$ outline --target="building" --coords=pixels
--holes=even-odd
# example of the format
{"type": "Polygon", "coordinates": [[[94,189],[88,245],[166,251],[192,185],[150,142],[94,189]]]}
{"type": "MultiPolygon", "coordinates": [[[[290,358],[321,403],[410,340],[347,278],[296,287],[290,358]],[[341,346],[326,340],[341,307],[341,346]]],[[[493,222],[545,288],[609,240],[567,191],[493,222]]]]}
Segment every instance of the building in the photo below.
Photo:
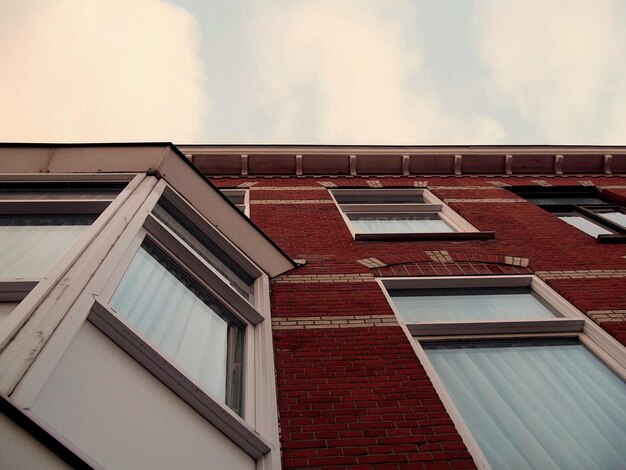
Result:
{"type": "Polygon", "coordinates": [[[413,468],[417,469],[524,468],[608,469],[626,466],[626,147],[530,147],[173,146],[169,144],[105,145],[5,145],[0,148],[0,427],[0,468],[96,467],[109,468],[413,468]]]}

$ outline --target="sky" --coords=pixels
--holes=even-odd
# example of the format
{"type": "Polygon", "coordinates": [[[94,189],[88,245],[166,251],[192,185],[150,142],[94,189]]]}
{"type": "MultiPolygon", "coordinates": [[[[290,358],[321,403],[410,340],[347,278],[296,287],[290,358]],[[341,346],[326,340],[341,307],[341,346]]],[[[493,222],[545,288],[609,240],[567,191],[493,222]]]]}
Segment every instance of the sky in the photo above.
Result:
{"type": "Polygon", "coordinates": [[[381,144],[400,145],[457,144],[555,144],[626,145],[626,3],[622,0],[91,0],[1,0],[0,5],[0,142],[84,142],[169,141],[179,144],[381,144]]]}

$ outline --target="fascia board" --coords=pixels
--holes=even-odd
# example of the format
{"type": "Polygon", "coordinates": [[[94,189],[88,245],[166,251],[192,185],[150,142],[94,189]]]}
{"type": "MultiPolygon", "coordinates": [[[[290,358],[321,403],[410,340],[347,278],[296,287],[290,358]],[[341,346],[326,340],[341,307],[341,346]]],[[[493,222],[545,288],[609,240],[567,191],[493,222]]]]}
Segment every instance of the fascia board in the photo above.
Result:
{"type": "Polygon", "coordinates": [[[179,152],[174,147],[170,147],[161,160],[157,170],[158,174],[182,196],[202,215],[249,258],[271,277],[277,276],[297,266],[286,253],[285,253],[250,220],[241,213],[234,204],[230,201],[190,162],[179,152]]]}

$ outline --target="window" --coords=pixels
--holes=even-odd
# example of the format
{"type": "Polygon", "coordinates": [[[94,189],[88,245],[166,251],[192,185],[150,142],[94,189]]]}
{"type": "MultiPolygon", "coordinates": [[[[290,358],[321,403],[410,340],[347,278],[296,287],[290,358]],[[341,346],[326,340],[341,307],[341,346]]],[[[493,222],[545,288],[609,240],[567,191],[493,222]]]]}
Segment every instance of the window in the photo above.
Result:
{"type": "Polygon", "coordinates": [[[522,468],[588,469],[621,468],[626,467],[626,450],[622,444],[626,425],[626,356],[624,348],[533,276],[489,277],[478,278],[454,278],[382,279],[395,313],[414,342],[414,348],[477,461],[495,469],[522,468]]]}
{"type": "Polygon", "coordinates": [[[48,271],[61,256],[95,220],[95,216],[56,215],[56,216],[24,215],[20,216],[0,216],[0,257],[2,261],[0,265],[0,278],[29,278],[40,277],[48,271]]]}
{"type": "Polygon", "coordinates": [[[249,209],[249,191],[245,189],[235,188],[224,188],[219,191],[225,196],[244,214],[249,217],[250,214],[249,209]]]}
{"type": "Polygon", "coordinates": [[[231,245],[224,237],[173,191],[166,188],[163,195],[147,217],[133,243],[122,272],[104,297],[97,299],[89,316],[91,322],[209,421],[256,459],[271,450],[265,440],[253,431],[246,421],[254,418],[254,397],[255,368],[245,364],[253,364],[256,338],[255,327],[265,319],[257,310],[257,293],[262,272],[231,245]]]}
{"type": "Polygon", "coordinates": [[[201,231],[165,198],[153,209],[153,215],[186,243],[198,255],[207,262],[209,267],[235,290],[251,302],[253,300],[254,292],[253,286],[254,278],[243,269],[208,236],[201,231]]]}
{"type": "Polygon", "coordinates": [[[97,182],[0,182],[0,246],[0,300],[8,301],[0,307],[1,317],[7,316],[18,304],[75,243],[124,187],[127,183],[97,182]]]}
{"type": "Polygon", "coordinates": [[[155,246],[146,241],[140,248],[133,259],[110,302],[111,308],[140,332],[199,383],[235,411],[241,415],[242,354],[244,325],[230,314],[217,300],[202,289],[155,246]]]}
{"type": "Polygon", "coordinates": [[[558,216],[561,220],[598,239],[598,241],[607,243],[626,242],[626,208],[608,199],[595,188],[591,187],[552,187],[548,188],[528,187],[511,188],[511,190],[529,201],[558,216]]]}
{"type": "Polygon", "coordinates": [[[438,239],[461,238],[493,238],[493,232],[480,232],[427,190],[410,188],[400,189],[333,189],[331,193],[355,239],[360,240],[393,239],[438,239]]]}

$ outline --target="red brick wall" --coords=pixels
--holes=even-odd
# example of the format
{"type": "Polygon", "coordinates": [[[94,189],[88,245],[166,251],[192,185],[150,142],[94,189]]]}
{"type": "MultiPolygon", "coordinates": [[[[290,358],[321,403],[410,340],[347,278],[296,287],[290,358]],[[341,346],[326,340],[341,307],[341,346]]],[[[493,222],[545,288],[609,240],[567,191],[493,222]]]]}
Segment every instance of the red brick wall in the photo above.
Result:
{"type": "MultiPolygon", "coordinates": [[[[578,185],[580,181],[592,181],[598,186],[626,186],[626,178],[620,177],[466,177],[376,178],[383,187],[414,187],[415,181],[427,181],[430,191],[443,200],[483,200],[449,202],[450,206],[478,229],[497,233],[494,240],[440,241],[354,241],[339,212],[321,182],[331,182],[340,187],[368,187],[366,178],[301,178],[213,179],[218,187],[235,187],[242,182],[257,181],[251,192],[251,216],[254,222],[293,258],[306,258],[307,264],[284,275],[272,282],[272,314],[275,319],[393,314],[373,276],[450,274],[495,273],[507,274],[537,272],[557,292],[600,323],[613,336],[626,345],[626,273],[626,245],[604,245],[529,202],[492,202],[521,198],[490,183],[497,180],[512,185],[532,185],[539,179],[554,185],[578,185]],[[447,251],[452,261],[435,260],[426,251],[447,251]],[[373,258],[388,266],[373,269],[357,261],[373,258]],[[526,258],[528,266],[513,266],[506,257],[526,258]],[[574,276],[553,273],[572,270],[574,276]],[[274,190],[265,188],[285,187],[294,189],[274,190]]],[[[396,326],[370,326],[359,328],[276,328],[274,336],[284,468],[422,468],[473,468],[473,463],[402,330],[396,326]]],[[[626,197],[626,189],[615,188],[607,190],[626,197]]]]}

